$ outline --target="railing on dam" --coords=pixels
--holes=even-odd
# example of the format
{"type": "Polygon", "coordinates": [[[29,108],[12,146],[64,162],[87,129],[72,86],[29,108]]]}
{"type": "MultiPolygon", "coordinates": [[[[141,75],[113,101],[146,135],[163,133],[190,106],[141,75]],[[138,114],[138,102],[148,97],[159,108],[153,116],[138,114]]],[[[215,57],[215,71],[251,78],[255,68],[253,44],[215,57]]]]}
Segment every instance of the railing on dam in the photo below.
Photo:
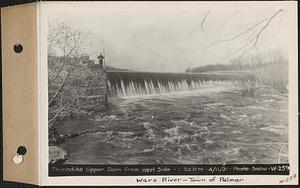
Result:
{"type": "Polygon", "coordinates": [[[219,74],[215,73],[210,74],[204,73],[182,73],[160,72],[141,72],[122,70],[106,70],[108,87],[108,95],[111,97],[117,96],[120,97],[137,96],[142,95],[151,95],[167,93],[173,93],[187,91],[198,90],[209,86],[226,84],[231,80],[240,80],[251,79],[251,75],[247,74],[219,74]]]}

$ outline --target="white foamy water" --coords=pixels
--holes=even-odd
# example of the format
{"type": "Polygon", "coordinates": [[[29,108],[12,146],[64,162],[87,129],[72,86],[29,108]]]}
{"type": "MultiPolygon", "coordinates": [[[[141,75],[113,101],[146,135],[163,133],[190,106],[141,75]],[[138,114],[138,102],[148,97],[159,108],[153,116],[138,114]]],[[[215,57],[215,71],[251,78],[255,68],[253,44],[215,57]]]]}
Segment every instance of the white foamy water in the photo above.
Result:
{"type": "Polygon", "coordinates": [[[136,82],[132,80],[125,84],[123,80],[118,83],[116,82],[113,86],[108,79],[109,91],[113,91],[117,97],[126,98],[144,97],[151,96],[165,95],[176,94],[199,93],[204,92],[210,92],[214,91],[223,90],[226,88],[230,88],[234,87],[234,82],[227,80],[210,80],[208,81],[204,80],[192,81],[188,82],[187,80],[175,81],[169,81],[165,82],[149,80],[145,80],[142,82],[136,82]]]}

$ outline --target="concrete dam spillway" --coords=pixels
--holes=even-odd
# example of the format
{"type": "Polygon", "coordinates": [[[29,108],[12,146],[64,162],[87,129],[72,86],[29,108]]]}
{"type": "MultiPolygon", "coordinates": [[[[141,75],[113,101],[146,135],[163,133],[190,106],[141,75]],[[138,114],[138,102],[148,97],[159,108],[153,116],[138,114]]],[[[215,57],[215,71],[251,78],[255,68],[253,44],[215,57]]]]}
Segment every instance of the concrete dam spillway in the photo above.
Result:
{"type": "Polygon", "coordinates": [[[107,77],[108,91],[108,97],[129,97],[147,95],[156,95],[170,93],[176,93],[183,92],[194,91],[210,87],[230,85],[232,81],[241,80],[248,80],[252,77],[248,74],[217,74],[195,73],[181,73],[159,72],[142,72],[122,70],[116,70],[112,69],[110,70],[106,70],[107,77]]]}

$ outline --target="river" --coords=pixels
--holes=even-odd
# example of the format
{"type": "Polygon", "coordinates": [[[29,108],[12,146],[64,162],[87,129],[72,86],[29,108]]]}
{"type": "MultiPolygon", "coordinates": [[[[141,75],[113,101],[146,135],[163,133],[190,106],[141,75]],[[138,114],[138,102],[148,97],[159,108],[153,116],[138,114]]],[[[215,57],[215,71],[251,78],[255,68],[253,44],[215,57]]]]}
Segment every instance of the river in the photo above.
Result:
{"type": "Polygon", "coordinates": [[[235,164],[240,163],[247,164],[264,163],[288,163],[288,98],[271,91],[257,96],[242,96],[240,92],[231,88],[219,88],[200,92],[124,98],[110,98],[111,106],[106,112],[93,114],[81,119],[67,119],[58,129],[59,133],[68,134],[85,133],[69,139],[59,146],[65,150],[68,155],[65,164],[222,164],[226,163],[235,164]]]}

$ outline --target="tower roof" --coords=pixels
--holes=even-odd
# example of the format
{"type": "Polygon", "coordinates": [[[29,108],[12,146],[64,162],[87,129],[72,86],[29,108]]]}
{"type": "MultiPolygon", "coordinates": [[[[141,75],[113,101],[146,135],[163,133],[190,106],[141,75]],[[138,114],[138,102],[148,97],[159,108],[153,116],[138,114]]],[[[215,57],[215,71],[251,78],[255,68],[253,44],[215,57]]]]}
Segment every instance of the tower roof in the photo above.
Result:
{"type": "Polygon", "coordinates": [[[100,59],[104,59],[104,57],[102,53],[99,53],[101,54],[97,57],[100,59]]]}

